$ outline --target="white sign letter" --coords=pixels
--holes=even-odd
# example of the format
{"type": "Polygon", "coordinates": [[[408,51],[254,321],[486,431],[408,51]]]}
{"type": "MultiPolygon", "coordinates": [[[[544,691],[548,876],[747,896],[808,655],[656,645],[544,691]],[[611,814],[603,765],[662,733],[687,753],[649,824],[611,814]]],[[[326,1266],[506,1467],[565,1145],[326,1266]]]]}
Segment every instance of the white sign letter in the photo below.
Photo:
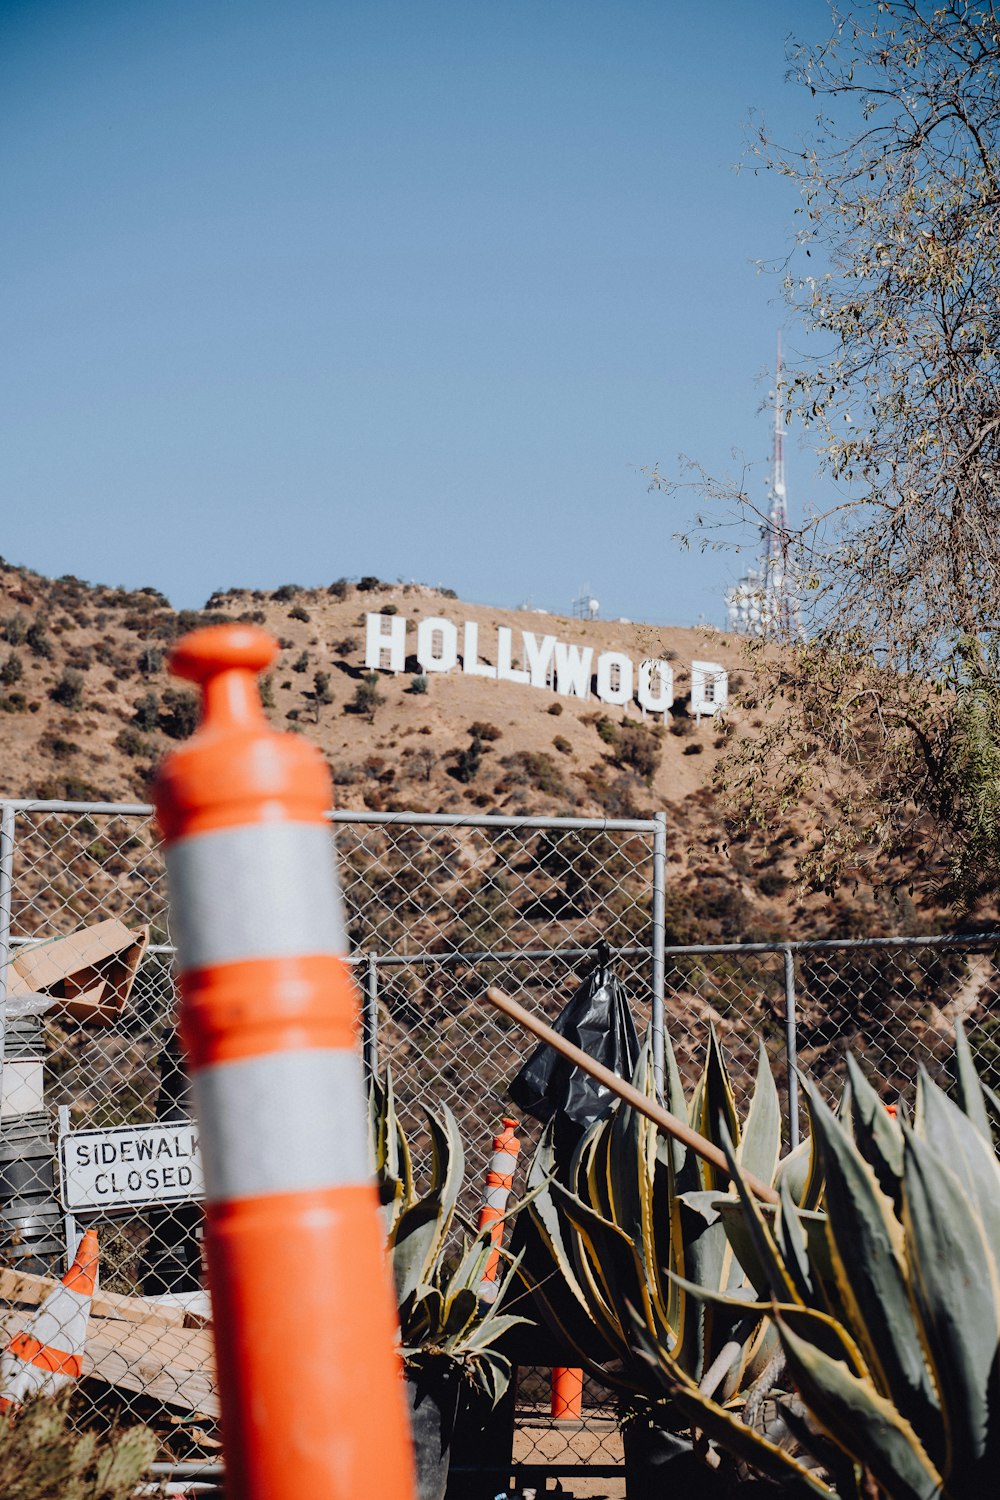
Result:
{"type": "Polygon", "coordinates": [[[467,620],[464,624],[463,637],[463,672],[470,675],[493,678],[497,677],[497,669],[487,664],[478,662],[478,624],[467,620]]]}
{"type": "Polygon", "coordinates": [[[512,632],[510,628],[500,626],[498,630],[498,659],[496,675],[499,679],[527,684],[530,680],[528,671],[512,668],[512,632]]]}
{"type": "Polygon", "coordinates": [[[728,699],[728,674],[722,666],[716,663],[701,661],[693,661],[691,667],[691,694],[690,709],[698,719],[703,715],[715,715],[726,707],[728,699]]]}
{"type": "Polygon", "coordinates": [[[586,699],[589,694],[593,648],[582,649],[574,645],[568,645],[556,640],[555,645],[556,680],[558,693],[567,696],[573,695],[586,699]]]}
{"type": "Polygon", "coordinates": [[[650,713],[666,713],[674,702],[672,669],[664,659],[646,659],[640,665],[638,679],[638,699],[641,706],[650,713]],[[658,690],[654,692],[653,683],[654,673],[658,680],[658,690]]]}
{"type": "Polygon", "coordinates": [[[370,669],[383,670],[382,656],[384,651],[389,653],[388,670],[397,674],[405,670],[405,647],[406,619],[400,615],[388,616],[369,612],[366,617],[366,643],[365,666],[370,669]]]}
{"type": "Polygon", "coordinates": [[[633,694],[633,664],[628,656],[620,652],[609,651],[601,654],[597,662],[597,696],[603,702],[614,705],[625,705],[631,701],[633,694]],[[613,673],[617,667],[617,685],[613,685],[613,673]]]}
{"type": "Polygon", "coordinates": [[[534,633],[526,631],[522,633],[525,657],[528,669],[530,683],[533,687],[545,689],[549,686],[548,675],[556,641],[555,635],[545,635],[539,643],[534,633]]]}
{"type": "Polygon", "coordinates": [[[417,634],[417,658],[423,672],[447,672],[457,665],[457,629],[453,623],[440,617],[430,617],[420,622],[417,634]],[[439,633],[441,638],[441,650],[437,656],[434,651],[434,638],[439,633]]]}

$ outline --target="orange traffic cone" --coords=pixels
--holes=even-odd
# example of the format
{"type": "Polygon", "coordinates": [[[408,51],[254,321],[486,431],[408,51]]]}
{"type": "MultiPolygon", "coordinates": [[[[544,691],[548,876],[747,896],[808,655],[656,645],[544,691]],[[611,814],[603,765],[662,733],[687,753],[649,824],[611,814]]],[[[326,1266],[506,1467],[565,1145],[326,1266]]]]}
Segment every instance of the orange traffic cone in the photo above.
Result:
{"type": "Polygon", "coordinates": [[[5,1410],[39,1394],[53,1394],[80,1376],[91,1302],[97,1284],[99,1252],[97,1230],[88,1229],[79,1244],[74,1261],[62,1280],[43,1300],[24,1331],[14,1336],[0,1358],[0,1410],[5,1410]]]}
{"type": "Polygon", "coordinates": [[[477,1225],[481,1231],[492,1224],[491,1241],[494,1247],[486,1264],[478,1291],[480,1301],[492,1303],[497,1298],[500,1249],[503,1237],[503,1218],[512,1188],[520,1145],[516,1132],[518,1120],[504,1116],[502,1132],[493,1138],[493,1152],[487,1174],[483,1200],[477,1225]]]}
{"type": "Polygon", "coordinates": [[[413,1478],[396,1324],[377,1196],[368,1157],[367,1108],[357,1040],[359,1008],[349,966],[343,914],[329,825],[330,779],[322,755],[305,740],[271,730],[261,707],[255,676],[277,656],[277,643],[262,630],[227,624],[184,636],[172,653],[171,670],[203,688],[203,723],[193,737],[166,760],[156,784],[157,815],[163,832],[182,1000],[180,1023],[198,1122],[205,1183],[205,1240],[213,1308],[227,1487],[240,1500],[351,1500],[360,1495],[412,1500],[413,1478]]]}

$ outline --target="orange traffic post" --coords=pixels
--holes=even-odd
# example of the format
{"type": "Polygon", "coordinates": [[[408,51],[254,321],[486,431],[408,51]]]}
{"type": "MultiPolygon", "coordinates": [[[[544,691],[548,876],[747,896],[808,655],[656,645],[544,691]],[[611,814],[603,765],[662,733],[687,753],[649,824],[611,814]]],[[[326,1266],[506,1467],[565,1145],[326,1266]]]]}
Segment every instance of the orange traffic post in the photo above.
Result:
{"type": "Polygon", "coordinates": [[[480,1302],[495,1302],[498,1290],[498,1273],[503,1232],[503,1218],[512,1189],[521,1141],[516,1134],[519,1122],[511,1117],[502,1117],[502,1132],[493,1137],[491,1161],[487,1172],[483,1201],[479,1212],[478,1226],[481,1231],[492,1225],[490,1236],[493,1248],[485,1267],[478,1291],[480,1302]]]}
{"type": "Polygon", "coordinates": [[[555,1367],[552,1371],[551,1400],[551,1417],[557,1420],[579,1420],[582,1416],[582,1402],[583,1372],[581,1368],[569,1367],[555,1367]]]}
{"type": "Polygon", "coordinates": [[[224,624],[182,638],[170,657],[173,673],[201,685],[202,725],[164,764],[156,785],[157,814],[164,838],[181,996],[180,1023],[198,1122],[205,1184],[206,1238],[228,1491],[237,1500],[354,1500],[361,1495],[413,1500],[414,1484],[394,1307],[368,1150],[365,1093],[356,1045],[359,1009],[347,961],[341,900],[326,812],[330,802],[329,776],[320,753],[301,738],[272,731],[263,714],[255,677],[277,657],[277,642],[256,627],[224,624]]]}

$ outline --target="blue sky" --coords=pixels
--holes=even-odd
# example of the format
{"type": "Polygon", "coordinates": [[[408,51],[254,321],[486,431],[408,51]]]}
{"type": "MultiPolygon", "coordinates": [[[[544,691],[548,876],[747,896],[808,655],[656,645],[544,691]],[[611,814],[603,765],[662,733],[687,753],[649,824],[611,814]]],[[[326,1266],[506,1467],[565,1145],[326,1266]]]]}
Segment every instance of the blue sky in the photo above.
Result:
{"type": "MultiPolygon", "coordinates": [[[[680,624],[723,621],[722,592],[741,560],[685,555],[672,540],[684,508],[648,493],[643,468],[687,452],[715,470],[730,467],[733,448],[766,462],[769,420],[759,412],[782,310],[778,288],[752,262],[782,251],[792,231],[793,194],[778,180],[733,172],[750,108],[791,137],[809,129],[810,98],[786,79],[785,38],[825,36],[829,14],[822,0],[507,1],[504,5],[413,0],[240,0],[0,0],[0,411],[4,557],[47,573],[163,590],[178,607],[198,606],[218,586],[314,585],[363,572],[444,584],[471,599],[565,610],[586,581],[608,615],[680,624]]],[[[791,440],[788,463],[792,515],[809,501],[815,463],[791,440]]]]}

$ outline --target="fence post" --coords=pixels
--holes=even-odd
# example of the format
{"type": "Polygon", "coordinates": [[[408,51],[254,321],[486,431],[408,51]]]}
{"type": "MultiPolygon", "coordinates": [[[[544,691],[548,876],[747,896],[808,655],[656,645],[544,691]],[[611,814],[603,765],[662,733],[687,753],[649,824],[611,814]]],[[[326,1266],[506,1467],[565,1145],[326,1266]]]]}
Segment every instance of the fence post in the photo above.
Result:
{"type": "Polygon", "coordinates": [[[665,903],[667,842],[666,833],[666,813],[662,811],[654,814],[653,853],[652,962],[652,988],[651,1021],[654,1080],[658,1092],[662,1097],[664,1085],[664,1007],[665,985],[665,903]]]}
{"type": "Polygon", "coordinates": [[[4,1097],[3,1061],[6,1048],[6,1023],[7,971],[10,958],[10,935],[12,915],[13,859],[14,852],[15,814],[13,807],[5,803],[0,814],[0,1111],[4,1097]]]}
{"type": "Polygon", "coordinates": [[[362,1017],[362,1048],[363,1064],[366,1081],[369,1085],[378,1073],[378,972],[376,959],[373,954],[368,954],[366,961],[366,968],[362,1017]]]}
{"type": "Polygon", "coordinates": [[[797,1056],[797,1035],[794,955],[791,947],[784,947],[783,952],[784,966],[785,1024],[788,1100],[788,1126],[789,1150],[794,1150],[799,1143],[797,1056]]]}

